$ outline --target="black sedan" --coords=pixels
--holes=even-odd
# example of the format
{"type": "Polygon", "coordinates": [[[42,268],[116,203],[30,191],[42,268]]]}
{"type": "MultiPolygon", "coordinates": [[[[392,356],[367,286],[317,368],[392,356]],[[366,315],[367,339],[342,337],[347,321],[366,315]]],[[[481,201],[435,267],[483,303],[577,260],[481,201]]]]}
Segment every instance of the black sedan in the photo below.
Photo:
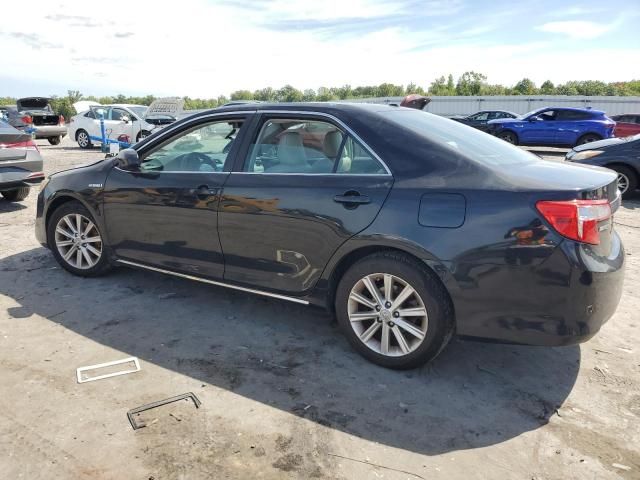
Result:
{"type": "Polygon", "coordinates": [[[567,161],[581,164],[607,167],[617,172],[618,178],[618,186],[624,199],[634,195],[639,186],[640,174],[640,134],[634,136],[621,138],[612,138],[578,146],[572,149],[565,157],[567,161]]]}
{"type": "Polygon", "coordinates": [[[361,354],[377,364],[392,368],[411,368],[434,358],[454,334],[525,344],[564,345],[587,340],[613,315],[622,291],[624,250],[611,220],[619,204],[616,176],[612,171],[547,162],[495,138],[449,120],[412,109],[377,105],[313,103],[244,105],[211,110],[177,122],[112,158],[51,176],[37,201],[36,235],[67,271],[84,276],[101,275],[115,265],[126,265],[292,302],[323,306],[334,312],[347,338],[361,354]]]}
{"type": "Polygon", "coordinates": [[[513,112],[497,110],[492,110],[490,111],[481,111],[468,116],[456,117],[452,117],[452,120],[468,125],[483,131],[487,131],[488,127],[487,125],[488,121],[492,120],[512,118],[510,119],[518,118],[519,115],[513,112]]]}

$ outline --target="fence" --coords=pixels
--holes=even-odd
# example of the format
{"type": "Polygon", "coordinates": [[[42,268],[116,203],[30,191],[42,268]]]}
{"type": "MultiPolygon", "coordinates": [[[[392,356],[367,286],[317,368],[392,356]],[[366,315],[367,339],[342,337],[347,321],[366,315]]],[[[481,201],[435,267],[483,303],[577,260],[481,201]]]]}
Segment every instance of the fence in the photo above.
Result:
{"type": "MultiPolygon", "coordinates": [[[[640,97],[602,96],[567,96],[538,95],[534,96],[433,96],[430,103],[426,106],[425,111],[444,116],[465,115],[471,114],[481,110],[502,110],[511,111],[518,114],[523,114],[532,110],[545,107],[568,107],[591,108],[604,111],[609,115],[628,113],[640,113],[640,97]]],[[[381,97],[375,98],[344,100],[348,102],[368,103],[399,104],[403,97],[381,97]]]]}

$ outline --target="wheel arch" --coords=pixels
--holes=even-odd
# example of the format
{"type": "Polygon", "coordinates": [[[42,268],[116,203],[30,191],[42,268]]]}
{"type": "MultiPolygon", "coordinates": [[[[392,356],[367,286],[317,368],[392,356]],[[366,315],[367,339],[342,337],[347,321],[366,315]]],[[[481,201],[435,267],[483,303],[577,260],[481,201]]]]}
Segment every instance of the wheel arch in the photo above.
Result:
{"type": "Polygon", "coordinates": [[[454,300],[456,284],[451,274],[445,265],[418,247],[410,244],[397,244],[382,242],[377,242],[364,245],[355,245],[334,256],[332,260],[323,273],[322,281],[326,290],[326,308],[333,313],[337,288],[341,278],[350,267],[363,258],[376,253],[385,252],[394,252],[404,254],[426,269],[441,284],[448,295],[455,321],[455,304],[454,300]]]}
{"type": "Polygon", "coordinates": [[[615,160],[608,163],[602,165],[603,167],[608,168],[617,167],[615,166],[624,167],[630,169],[635,175],[636,176],[636,180],[640,181],[640,171],[634,165],[620,161],[615,160]]]}
{"type": "MultiPolygon", "coordinates": [[[[54,212],[63,205],[72,201],[77,201],[83,205],[91,214],[96,222],[102,223],[102,219],[91,205],[74,192],[64,191],[65,192],[56,193],[54,197],[48,201],[47,207],[44,214],[45,218],[44,228],[45,226],[45,234],[47,243],[49,242],[48,233],[49,221],[54,212]]],[[[104,231],[101,224],[100,225],[102,233],[104,231]]]]}
{"type": "Polygon", "coordinates": [[[576,144],[579,144],[580,140],[587,136],[592,135],[598,137],[599,141],[606,138],[599,132],[595,131],[588,131],[582,133],[577,137],[576,144]]]}
{"type": "Polygon", "coordinates": [[[520,141],[520,137],[518,133],[513,129],[508,127],[503,127],[503,128],[499,130],[496,134],[496,136],[498,136],[503,133],[510,133],[515,136],[516,140],[516,141],[519,145],[520,141]]]}

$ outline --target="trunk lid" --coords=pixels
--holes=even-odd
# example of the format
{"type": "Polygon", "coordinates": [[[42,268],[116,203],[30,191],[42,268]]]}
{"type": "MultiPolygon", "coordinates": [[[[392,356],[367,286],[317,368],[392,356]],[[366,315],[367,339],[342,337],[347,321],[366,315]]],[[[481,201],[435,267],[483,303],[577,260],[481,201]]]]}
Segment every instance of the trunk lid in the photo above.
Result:
{"type": "Polygon", "coordinates": [[[44,110],[51,111],[49,101],[50,103],[50,98],[44,97],[27,97],[25,98],[18,99],[16,103],[18,111],[22,112],[25,111],[40,111],[44,110]]]}

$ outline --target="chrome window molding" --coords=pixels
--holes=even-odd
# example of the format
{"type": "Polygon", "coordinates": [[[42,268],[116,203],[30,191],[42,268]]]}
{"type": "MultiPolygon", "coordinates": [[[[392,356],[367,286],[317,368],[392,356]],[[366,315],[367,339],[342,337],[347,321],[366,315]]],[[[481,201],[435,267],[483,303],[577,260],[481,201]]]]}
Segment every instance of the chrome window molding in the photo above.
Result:
{"type": "MultiPolygon", "coordinates": [[[[276,114],[283,114],[299,116],[323,117],[329,119],[338,125],[356,140],[370,154],[381,163],[385,170],[387,176],[392,176],[392,172],[387,165],[374,150],[369,147],[366,142],[341,120],[333,115],[324,112],[296,110],[257,110],[215,112],[192,119],[193,124],[219,117],[225,117],[244,116],[258,113],[267,115],[276,114]]],[[[163,142],[165,138],[177,129],[182,129],[187,123],[177,126],[173,125],[164,128],[158,133],[158,137],[154,138],[152,142],[142,146],[142,149],[152,148],[157,144],[163,142]]],[[[232,171],[231,173],[251,173],[264,174],[264,172],[236,172],[232,171]]],[[[371,174],[374,175],[384,175],[382,174],[371,174]]]]}
{"type": "Polygon", "coordinates": [[[302,299],[273,293],[255,289],[243,287],[235,285],[186,274],[176,272],[156,267],[154,267],[126,260],[118,259],[117,262],[122,264],[149,270],[188,279],[222,287],[274,298],[284,300],[305,305],[309,305],[309,301],[302,299]]]}
{"type": "MultiPolygon", "coordinates": [[[[386,164],[375,151],[374,151],[348,126],[344,122],[333,115],[324,112],[306,111],[275,110],[274,110],[258,110],[258,113],[271,115],[272,114],[302,115],[305,116],[320,116],[331,120],[342,128],[351,136],[372,156],[381,163],[387,173],[386,175],[392,176],[392,173],[386,164]]],[[[253,172],[257,174],[262,172],[253,172]]],[[[377,176],[381,174],[373,174],[377,176]]]]}

